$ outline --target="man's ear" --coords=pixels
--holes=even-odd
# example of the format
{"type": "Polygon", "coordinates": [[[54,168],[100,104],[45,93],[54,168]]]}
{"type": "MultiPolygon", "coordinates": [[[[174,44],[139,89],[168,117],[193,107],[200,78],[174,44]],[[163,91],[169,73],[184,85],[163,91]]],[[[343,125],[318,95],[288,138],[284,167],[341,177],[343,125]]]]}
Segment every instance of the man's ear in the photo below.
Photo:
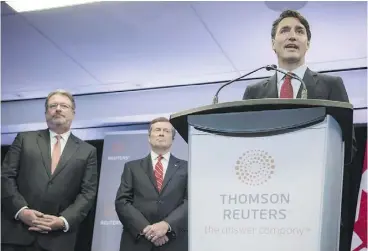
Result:
{"type": "Polygon", "coordinates": [[[271,42],[272,46],[272,50],[275,52],[276,52],[275,47],[275,39],[272,39],[271,42]]]}

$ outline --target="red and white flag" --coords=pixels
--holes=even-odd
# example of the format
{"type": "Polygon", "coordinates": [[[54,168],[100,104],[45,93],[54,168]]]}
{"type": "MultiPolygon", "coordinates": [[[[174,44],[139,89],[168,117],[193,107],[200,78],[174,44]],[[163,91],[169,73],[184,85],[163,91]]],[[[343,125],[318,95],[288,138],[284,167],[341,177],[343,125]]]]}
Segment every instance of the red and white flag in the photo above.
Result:
{"type": "Polygon", "coordinates": [[[367,149],[368,144],[367,143],[363,165],[361,184],[358,198],[356,214],[353,234],[352,241],[351,251],[368,251],[367,244],[367,187],[367,149]]]}

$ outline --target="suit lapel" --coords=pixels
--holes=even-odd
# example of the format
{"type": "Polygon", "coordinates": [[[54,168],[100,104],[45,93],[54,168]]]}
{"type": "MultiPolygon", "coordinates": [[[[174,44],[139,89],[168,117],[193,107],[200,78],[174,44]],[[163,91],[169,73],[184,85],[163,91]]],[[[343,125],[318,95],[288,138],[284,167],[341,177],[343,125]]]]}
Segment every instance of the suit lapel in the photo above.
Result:
{"type": "MultiPolygon", "coordinates": [[[[308,68],[307,69],[304,75],[303,80],[306,86],[308,93],[308,99],[315,98],[315,88],[317,81],[317,77],[316,79],[317,73],[312,71],[308,68]]],[[[299,88],[299,91],[297,95],[297,99],[301,97],[301,92],[302,88],[299,88]]]]}
{"type": "Polygon", "coordinates": [[[161,192],[164,190],[166,186],[173,176],[179,167],[179,163],[180,161],[175,157],[171,154],[170,153],[170,157],[167,169],[165,175],[162,187],[161,192]]]}
{"type": "Polygon", "coordinates": [[[77,150],[79,148],[80,144],[73,134],[70,134],[70,135],[63,151],[61,157],[57,166],[53,174],[51,179],[53,179],[65,168],[67,163],[69,160],[77,150]]]}
{"type": "Polygon", "coordinates": [[[50,138],[49,131],[47,130],[41,130],[43,131],[39,131],[39,135],[37,139],[37,143],[41,153],[45,170],[47,173],[50,178],[51,176],[51,152],[50,154],[51,149],[50,142],[50,138]]]}
{"type": "Polygon", "coordinates": [[[153,167],[151,159],[151,155],[150,154],[145,158],[143,159],[141,163],[141,167],[142,167],[145,173],[146,173],[155,189],[157,189],[156,190],[158,194],[158,191],[156,181],[154,174],[153,167]]]}
{"type": "Polygon", "coordinates": [[[277,74],[275,74],[269,78],[264,84],[265,96],[263,97],[268,98],[278,98],[277,83],[277,74]]]}

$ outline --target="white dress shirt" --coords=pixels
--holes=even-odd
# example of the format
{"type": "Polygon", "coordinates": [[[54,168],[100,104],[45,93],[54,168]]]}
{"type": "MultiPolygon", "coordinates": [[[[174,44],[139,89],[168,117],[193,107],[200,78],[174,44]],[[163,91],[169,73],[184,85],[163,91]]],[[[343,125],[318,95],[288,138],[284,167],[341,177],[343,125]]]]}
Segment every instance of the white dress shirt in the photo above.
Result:
{"type": "MultiPolygon", "coordinates": [[[[162,157],[161,161],[163,168],[163,176],[164,178],[167,170],[170,157],[170,152],[165,153],[167,154],[162,155],[163,159],[162,157]]],[[[157,164],[159,155],[156,153],[152,151],[151,152],[151,159],[153,170],[155,170],[155,165],[157,164]]]]}
{"type": "MultiPolygon", "coordinates": [[[[59,135],[62,137],[60,138],[61,150],[61,154],[62,154],[68,139],[71,133],[71,131],[69,131],[59,135]]],[[[57,141],[56,137],[54,137],[58,134],[54,132],[50,130],[49,129],[50,138],[50,142],[51,156],[49,157],[52,157],[53,148],[57,141]]],[[[69,225],[67,221],[64,217],[60,216],[59,218],[60,218],[64,221],[65,227],[64,232],[67,232],[69,229],[69,225]]],[[[26,206],[24,207],[23,207],[16,213],[15,218],[16,219],[18,219],[18,216],[21,211],[26,208],[29,208],[26,206]]]]}
{"type": "MultiPolygon", "coordinates": [[[[297,80],[292,78],[291,81],[291,82],[293,89],[293,96],[294,100],[296,98],[299,91],[301,85],[300,81],[297,80]]],[[[303,79],[306,71],[307,70],[307,66],[305,65],[303,65],[290,72],[296,74],[299,78],[303,79]]],[[[286,75],[282,73],[277,71],[277,81],[278,97],[280,97],[280,95],[281,87],[284,81],[284,76],[286,75]]],[[[285,71],[283,72],[288,72],[290,71],[280,68],[278,69],[285,71]]]]}

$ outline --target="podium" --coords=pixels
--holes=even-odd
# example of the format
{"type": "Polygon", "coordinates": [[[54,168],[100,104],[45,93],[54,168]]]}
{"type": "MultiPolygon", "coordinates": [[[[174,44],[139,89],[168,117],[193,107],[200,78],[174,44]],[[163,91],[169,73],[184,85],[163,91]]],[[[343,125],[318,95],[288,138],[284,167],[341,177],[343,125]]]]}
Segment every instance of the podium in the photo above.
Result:
{"type": "Polygon", "coordinates": [[[352,154],[353,110],[352,104],[333,101],[321,100],[279,99],[259,99],[216,104],[200,107],[171,115],[170,121],[189,146],[188,193],[188,217],[189,251],[296,251],[339,251],[339,242],[344,163],[351,163],[352,154]]]}

